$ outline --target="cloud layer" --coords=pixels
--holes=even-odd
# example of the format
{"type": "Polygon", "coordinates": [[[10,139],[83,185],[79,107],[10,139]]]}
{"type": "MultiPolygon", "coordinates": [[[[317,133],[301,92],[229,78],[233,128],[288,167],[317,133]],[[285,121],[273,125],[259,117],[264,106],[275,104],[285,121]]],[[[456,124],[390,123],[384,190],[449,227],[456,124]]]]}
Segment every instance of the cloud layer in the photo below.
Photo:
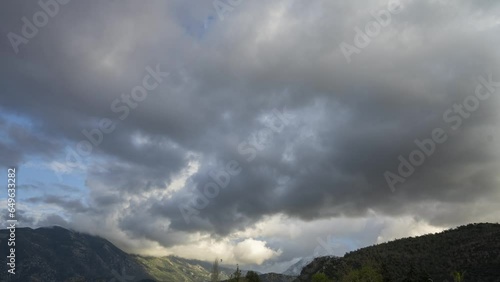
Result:
{"type": "MultiPolygon", "coordinates": [[[[355,45],[357,31],[376,19],[372,15],[387,8],[387,1],[314,1],[245,1],[224,13],[223,21],[210,1],[194,5],[182,1],[68,2],[28,43],[20,45],[17,55],[6,35],[1,43],[0,94],[0,162],[2,166],[34,164],[40,168],[60,175],[61,181],[24,182],[39,188],[26,191],[25,211],[27,225],[59,224],[105,236],[130,251],[160,255],[170,253],[211,260],[215,255],[245,264],[277,264],[314,253],[318,239],[334,234],[337,254],[362,245],[442,228],[473,221],[492,221],[498,218],[499,182],[498,91],[465,118],[455,111],[448,117],[461,117],[462,125],[454,130],[442,114],[475,93],[480,77],[500,81],[499,54],[500,7],[496,1],[400,1],[401,11],[348,62],[340,47],[343,42],[355,45]],[[434,128],[442,128],[449,138],[392,192],[383,174],[387,171],[397,173],[400,155],[407,159],[416,148],[415,141],[431,138],[434,128]],[[71,155],[87,137],[82,132],[97,129],[102,118],[113,121],[114,129],[75,165],[71,155]],[[125,102],[148,74],[157,67],[170,74],[140,102],[125,102]],[[228,163],[236,171],[225,187],[205,187],[228,169],[228,163]],[[178,207],[195,207],[196,216],[187,221],[178,207]],[[116,100],[128,108],[126,118],[112,106],[116,100]],[[207,203],[192,202],[212,191],[207,203]],[[276,112],[289,116],[284,124],[276,112]],[[41,207],[40,214],[29,211],[41,207]],[[81,186],[72,183],[81,178],[81,186]]],[[[29,19],[42,8],[34,3],[7,2],[0,13],[2,34],[13,32],[22,36],[23,16],[29,19]]]]}

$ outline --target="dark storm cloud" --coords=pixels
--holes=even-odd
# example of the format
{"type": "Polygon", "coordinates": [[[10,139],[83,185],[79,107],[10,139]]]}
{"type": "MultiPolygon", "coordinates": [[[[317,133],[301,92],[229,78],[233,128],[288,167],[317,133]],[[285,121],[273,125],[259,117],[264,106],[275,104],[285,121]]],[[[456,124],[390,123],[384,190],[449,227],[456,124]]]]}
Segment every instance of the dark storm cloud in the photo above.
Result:
{"type": "Polygon", "coordinates": [[[22,152],[18,150],[13,149],[12,146],[5,144],[2,142],[0,142],[0,156],[1,160],[2,160],[0,164],[2,167],[6,167],[11,166],[14,164],[18,164],[22,159],[22,152]]]}
{"type": "MultiPolygon", "coordinates": [[[[206,22],[215,12],[210,4],[190,5],[181,1],[163,2],[71,2],[16,55],[5,39],[0,47],[2,66],[0,72],[3,89],[0,95],[1,111],[23,115],[37,123],[31,130],[12,127],[5,132],[18,144],[31,149],[22,153],[16,145],[0,140],[0,155],[11,162],[19,162],[25,154],[66,157],[62,141],[73,147],[85,137],[81,131],[93,129],[100,118],[119,119],[109,106],[141,82],[147,66],[159,66],[172,74],[108,134],[85,161],[92,211],[80,202],[58,198],[32,198],[30,202],[55,204],[73,213],[107,213],[120,208],[129,210],[120,215],[118,226],[133,238],[148,238],[168,247],[182,243],[185,235],[200,231],[223,236],[257,222],[267,215],[283,214],[308,221],[335,216],[364,216],[369,209],[392,215],[416,212],[423,218],[443,225],[460,221],[448,208],[433,215],[418,208],[421,203],[462,204],[472,200],[498,196],[496,175],[498,159],[495,143],[484,140],[498,130],[497,97],[482,103],[458,132],[449,132],[449,139],[393,194],[384,179],[384,171],[397,171],[399,155],[407,156],[415,147],[414,140],[428,138],[435,127],[450,128],[441,118],[445,111],[474,92],[478,77],[492,73],[495,81],[500,80],[498,45],[498,5],[495,1],[452,2],[430,1],[403,1],[403,8],[369,45],[347,63],[339,47],[342,42],[352,43],[356,35],[355,27],[363,28],[372,18],[370,11],[384,9],[388,2],[380,1],[369,7],[362,1],[336,2],[246,2],[225,17],[224,21],[206,22]],[[234,159],[242,169],[190,224],[186,223],[177,205],[190,202],[210,179],[209,174],[234,159]],[[285,107],[295,118],[249,161],[238,150],[238,145],[266,126],[261,118],[285,107]],[[161,195],[188,163],[199,162],[199,170],[187,180],[185,188],[161,195]],[[168,222],[168,231],[154,229],[162,221],[168,222]]],[[[21,16],[32,14],[37,7],[8,1],[0,14],[3,33],[21,30],[21,16]]]]}
{"type": "Polygon", "coordinates": [[[8,166],[15,166],[26,160],[25,155],[36,155],[48,158],[55,155],[61,148],[60,142],[51,138],[51,137],[39,132],[35,129],[29,129],[24,125],[14,122],[10,122],[3,120],[0,125],[3,129],[3,133],[0,137],[0,154],[1,158],[0,165],[7,167],[8,166]]]}

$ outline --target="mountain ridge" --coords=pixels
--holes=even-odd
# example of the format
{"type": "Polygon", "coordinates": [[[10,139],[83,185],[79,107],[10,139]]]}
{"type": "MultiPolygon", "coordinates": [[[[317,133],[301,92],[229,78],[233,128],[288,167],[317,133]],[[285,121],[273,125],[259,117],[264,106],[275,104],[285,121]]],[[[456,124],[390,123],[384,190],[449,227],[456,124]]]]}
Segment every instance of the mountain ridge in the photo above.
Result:
{"type": "MultiPolygon", "coordinates": [[[[49,282],[53,281],[82,282],[90,281],[95,282],[127,281],[134,282],[169,281],[202,282],[209,280],[212,263],[199,260],[187,259],[176,256],[153,257],[126,253],[105,238],[57,226],[33,228],[29,227],[16,228],[16,274],[7,276],[7,264],[2,264],[1,269],[0,282],[49,282]]],[[[260,274],[263,282],[290,282],[296,277],[288,277],[281,274],[271,273],[267,274],[260,274]]],[[[0,252],[7,253],[9,247],[6,240],[9,230],[1,229],[0,236],[0,252]]],[[[228,279],[234,269],[223,265],[219,265],[221,280],[228,279]]]]}
{"type": "Polygon", "coordinates": [[[434,281],[453,281],[452,272],[465,273],[466,281],[483,282],[500,282],[500,223],[474,223],[446,230],[442,232],[415,237],[403,238],[384,243],[366,247],[347,253],[342,257],[321,257],[317,258],[304,268],[295,282],[311,281],[313,275],[322,273],[335,281],[350,281],[344,277],[355,276],[363,276],[362,271],[369,272],[382,279],[372,281],[426,281],[430,279],[434,281]]]}
{"type": "MultiPolygon", "coordinates": [[[[352,281],[342,279],[351,272],[360,272],[365,266],[385,277],[383,281],[423,281],[425,276],[436,281],[452,281],[451,272],[456,271],[466,272],[467,281],[483,282],[500,282],[500,223],[476,223],[451,229],[438,233],[400,239],[359,249],[339,257],[328,256],[315,258],[303,268],[297,277],[273,273],[260,274],[261,282],[311,281],[313,275],[323,273],[335,281],[352,281]],[[411,280],[408,276],[421,277],[411,280]]],[[[190,260],[175,256],[152,257],[129,254],[123,251],[104,238],[56,226],[33,229],[28,227],[16,228],[16,276],[5,276],[7,269],[6,263],[1,265],[0,282],[41,282],[62,281],[75,282],[94,281],[99,282],[122,281],[174,281],[197,282],[208,281],[212,263],[196,260],[190,260]]],[[[4,229],[0,231],[0,251],[7,253],[8,248],[6,240],[9,231],[4,229]]],[[[227,279],[234,270],[221,265],[221,279],[227,279]]],[[[305,262],[309,258],[303,258],[287,269],[286,273],[295,271],[294,267],[305,262]]]]}

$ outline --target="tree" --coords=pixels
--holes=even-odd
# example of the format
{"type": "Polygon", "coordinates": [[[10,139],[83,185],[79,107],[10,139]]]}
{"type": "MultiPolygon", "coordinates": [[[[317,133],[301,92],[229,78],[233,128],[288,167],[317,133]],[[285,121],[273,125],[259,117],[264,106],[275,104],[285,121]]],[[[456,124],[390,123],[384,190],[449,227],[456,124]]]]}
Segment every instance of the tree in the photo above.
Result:
{"type": "Polygon", "coordinates": [[[321,273],[317,273],[312,276],[312,282],[328,282],[330,281],[326,275],[327,274],[321,273]]]}
{"type": "Polygon", "coordinates": [[[248,271],[245,277],[248,282],[259,282],[261,281],[260,278],[256,272],[252,271],[248,271]]]}
{"type": "Polygon", "coordinates": [[[212,268],[211,279],[210,281],[213,282],[217,282],[219,281],[219,277],[220,273],[219,266],[218,258],[217,257],[214,261],[212,268]]]}
{"type": "Polygon", "coordinates": [[[462,282],[466,280],[464,280],[465,272],[460,272],[457,271],[453,272],[453,274],[454,282],[462,282]]]}
{"type": "Polygon", "coordinates": [[[383,282],[383,278],[381,274],[377,271],[377,269],[371,266],[367,265],[366,265],[359,269],[355,270],[351,270],[346,276],[344,276],[342,281],[347,282],[383,282]]]}
{"type": "Polygon", "coordinates": [[[413,264],[412,265],[411,263],[409,272],[406,274],[406,278],[402,281],[405,282],[412,282],[429,281],[430,278],[432,280],[430,276],[424,271],[413,264]]]}
{"type": "Polygon", "coordinates": [[[235,282],[239,282],[241,278],[241,269],[240,271],[239,266],[237,263],[237,268],[233,274],[232,273],[230,280],[228,281],[235,282]]]}

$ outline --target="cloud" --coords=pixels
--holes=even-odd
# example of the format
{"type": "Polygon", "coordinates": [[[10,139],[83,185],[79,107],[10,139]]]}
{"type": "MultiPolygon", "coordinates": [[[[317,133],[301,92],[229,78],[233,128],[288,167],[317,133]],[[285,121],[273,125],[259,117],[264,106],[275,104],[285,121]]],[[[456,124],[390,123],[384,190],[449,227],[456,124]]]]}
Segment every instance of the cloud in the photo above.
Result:
{"type": "MultiPolygon", "coordinates": [[[[28,205],[49,205],[32,222],[60,224],[63,220],[51,215],[54,207],[65,212],[64,220],[75,229],[105,236],[130,251],[149,253],[197,253],[206,260],[226,252],[227,260],[251,264],[281,263],[314,252],[316,236],[326,240],[329,230],[345,229],[361,243],[343,242],[334,250],[341,253],[348,249],[399,236],[415,234],[472,221],[494,220],[497,213],[499,154],[496,142],[498,127],[498,94],[483,104],[454,132],[442,118],[444,112],[475,92],[479,77],[492,73],[495,82],[500,80],[498,45],[498,3],[491,1],[403,1],[404,8],[348,65],[338,45],[356,37],[356,29],[373,20],[373,12],[387,7],[387,1],[314,1],[243,2],[220,22],[211,3],[193,5],[184,1],[110,2],[91,4],[73,1],[15,55],[7,39],[0,43],[2,58],[0,104],[0,166],[40,163],[64,176],[61,184],[72,188],[76,173],[84,175],[83,193],[66,189],[70,197],[64,198],[50,190],[65,188],[41,184],[51,196],[29,195],[28,205]],[[414,140],[428,138],[435,127],[446,128],[449,139],[393,193],[384,179],[384,172],[397,170],[400,155],[407,157],[415,148],[414,140]],[[213,178],[210,173],[218,171],[230,161],[236,161],[242,169],[199,213],[197,219],[187,224],[178,206],[193,200],[213,178]],[[157,66],[170,75],[122,120],[109,106],[142,82],[146,66],[157,66]],[[117,122],[114,130],[75,168],[68,160],[68,150],[87,138],[81,131],[94,129],[103,117],[117,122]],[[296,118],[258,150],[254,145],[274,109],[285,109],[296,118]],[[242,154],[238,145],[247,141],[251,153],[242,154]],[[318,230],[312,239],[302,234],[305,230],[318,230]],[[381,221],[396,218],[385,226],[381,221]]],[[[31,15],[39,6],[8,1],[0,12],[0,25],[4,34],[22,29],[22,16],[31,15]]]]}
{"type": "Polygon", "coordinates": [[[80,200],[72,199],[66,199],[68,198],[63,196],[49,195],[39,197],[35,197],[27,198],[25,201],[29,203],[36,204],[41,203],[54,205],[61,208],[66,211],[70,213],[82,213],[89,212],[90,209],[83,204],[80,200]]]}
{"type": "Polygon", "coordinates": [[[275,256],[279,256],[280,251],[274,251],[266,247],[266,242],[252,239],[246,239],[235,246],[235,250],[234,252],[237,260],[246,263],[252,263],[261,264],[265,261],[275,256]]]}

